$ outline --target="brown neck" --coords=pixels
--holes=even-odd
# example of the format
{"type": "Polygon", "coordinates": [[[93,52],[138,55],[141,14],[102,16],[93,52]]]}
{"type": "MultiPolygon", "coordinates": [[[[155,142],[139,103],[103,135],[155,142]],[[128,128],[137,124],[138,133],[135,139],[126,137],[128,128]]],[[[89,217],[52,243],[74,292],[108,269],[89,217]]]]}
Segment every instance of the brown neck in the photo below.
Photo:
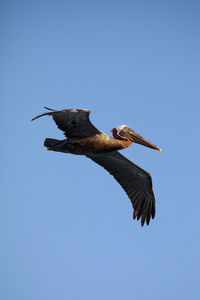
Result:
{"type": "Polygon", "coordinates": [[[119,145],[120,145],[122,149],[125,148],[126,148],[132,144],[132,141],[131,141],[127,139],[125,139],[117,135],[117,130],[114,128],[112,131],[114,139],[115,139],[117,140],[119,145]]]}

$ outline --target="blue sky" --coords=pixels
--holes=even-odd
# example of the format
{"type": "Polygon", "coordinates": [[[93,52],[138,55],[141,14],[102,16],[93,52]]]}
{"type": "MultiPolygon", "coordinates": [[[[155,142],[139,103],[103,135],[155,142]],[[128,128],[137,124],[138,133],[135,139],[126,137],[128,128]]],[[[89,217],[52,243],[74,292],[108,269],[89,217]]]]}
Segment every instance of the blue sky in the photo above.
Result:
{"type": "Polygon", "coordinates": [[[197,300],[200,296],[199,277],[200,229],[199,168],[200,56],[200,1],[87,1],[1,1],[1,71],[1,153],[2,161],[1,174],[0,231],[1,242],[0,253],[0,298],[8,300],[101,299],[155,299],[190,299],[197,300]],[[43,140],[47,137],[62,138],[62,134],[48,117],[31,122],[32,117],[43,112],[43,105],[57,109],[72,108],[86,108],[91,110],[91,120],[99,129],[109,133],[112,128],[122,124],[126,124],[163,149],[162,153],[135,144],[123,151],[124,155],[151,173],[156,197],[156,217],[148,227],[141,228],[140,223],[132,220],[132,207],[125,193],[109,174],[87,158],[59,153],[49,152],[43,147],[43,140]]]}

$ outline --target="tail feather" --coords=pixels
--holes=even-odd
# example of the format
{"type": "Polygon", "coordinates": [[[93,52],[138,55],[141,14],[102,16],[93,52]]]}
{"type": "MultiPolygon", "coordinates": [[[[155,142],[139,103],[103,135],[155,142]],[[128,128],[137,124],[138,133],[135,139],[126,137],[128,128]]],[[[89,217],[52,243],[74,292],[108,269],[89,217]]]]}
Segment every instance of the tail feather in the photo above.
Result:
{"type": "Polygon", "coordinates": [[[63,141],[55,139],[50,138],[46,138],[44,142],[44,146],[48,148],[48,150],[57,150],[61,147],[60,146],[63,142],[63,141]]]}

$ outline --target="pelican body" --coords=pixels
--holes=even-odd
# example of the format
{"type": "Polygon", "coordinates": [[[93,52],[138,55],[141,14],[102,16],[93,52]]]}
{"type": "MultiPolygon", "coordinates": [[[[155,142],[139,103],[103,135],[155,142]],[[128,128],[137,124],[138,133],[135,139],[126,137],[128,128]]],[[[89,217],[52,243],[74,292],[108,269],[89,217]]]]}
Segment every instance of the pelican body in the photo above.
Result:
{"type": "Polygon", "coordinates": [[[43,145],[49,150],[80,155],[84,155],[103,167],[113,176],[126,192],[131,201],[134,210],[133,214],[133,218],[139,220],[141,217],[141,225],[143,226],[145,222],[149,226],[150,218],[155,218],[155,199],[152,187],[152,182],[150,174],[120,154],[118,151],[128,147],[132,144],[132,142],[141,144],[147,147],[161,151],[162,149],[148,141],[134,131],[126,125],[121,125],[112,129],[113,138],[99,130],[90,122],[89,117],[90,111],[85,109],[67,109],[57,111],[44,107],[50,111],[31,119],[34,120],[45,115],[52,116],[59,129],[63,131],[66,137],[65,139],[61,140],[46,138],[43,145]]]}

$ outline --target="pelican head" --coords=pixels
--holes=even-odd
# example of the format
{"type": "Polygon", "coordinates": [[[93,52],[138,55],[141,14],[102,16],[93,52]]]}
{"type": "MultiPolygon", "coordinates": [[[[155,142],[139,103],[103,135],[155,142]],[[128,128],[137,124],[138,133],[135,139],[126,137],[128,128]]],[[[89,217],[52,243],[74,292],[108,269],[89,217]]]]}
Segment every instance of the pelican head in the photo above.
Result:
{"type": "Polygon", "coordinates": [[[141,136],[133,130],[126,125],[121,125],[114,128],[113,127],[112,131],[114,138],[120,139],[123,140],[129,140],[132,142],[140,144],[147,147],[161,151],[162,151],[162,149],[153,144],[141,136]]]}

